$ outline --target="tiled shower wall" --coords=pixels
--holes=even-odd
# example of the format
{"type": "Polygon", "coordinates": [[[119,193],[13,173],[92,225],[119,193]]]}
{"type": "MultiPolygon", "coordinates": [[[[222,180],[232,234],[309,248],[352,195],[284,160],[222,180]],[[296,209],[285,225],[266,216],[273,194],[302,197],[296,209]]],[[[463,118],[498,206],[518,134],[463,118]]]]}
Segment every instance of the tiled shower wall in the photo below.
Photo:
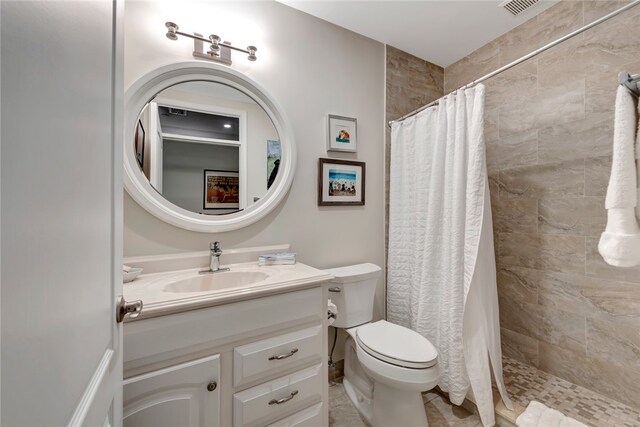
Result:
{"type": "MultiPolygon", "coordinates": [[[[638,6],[506,72],[487,81],[485,130],[498,268],[498,280],[503,354],[640,409],[640,268],[614,268],[605,264],[597,251],[597,241],[607,222],[604,201],[611,161],[614,102],[618,72],[640,73],[640,10],[638,6]]],[[[626,3],[615,1],[563,1],[445,69],[445,89],[446,93],[600,17],[626,3]]]]}

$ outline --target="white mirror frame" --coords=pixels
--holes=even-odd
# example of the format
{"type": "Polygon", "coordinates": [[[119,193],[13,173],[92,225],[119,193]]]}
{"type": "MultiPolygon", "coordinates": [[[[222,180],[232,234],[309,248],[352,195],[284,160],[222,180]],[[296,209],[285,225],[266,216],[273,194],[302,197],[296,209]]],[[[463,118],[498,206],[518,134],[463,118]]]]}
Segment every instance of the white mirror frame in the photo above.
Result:
{"type": "Polygon", "coordinates": [[[222,65],[191,61],[163,66],[141,77],[125,93],[124,169],[124,187],[136,202],[151,214],[165,222],[187,230],[213,233],[240,229],[256,222],[264,217],[275,208],[285,197],[292,183],[295,170],[296,156],[294,136],[290,123],[283,110],[271,96],[259,85],[239,72],[222,65]],[[195,213],[182,208],[168,201],[154,189],[139,167],[132,146],[135,128],[139,115],[145,105],[161,91],[173,85],[194,80],[221,83],[237,89],[251,97],[270,117],[278,133],[281,143],[281,161],[276,179],[265,195],[257,202],[242,211],[218,216],[195,213]]]}

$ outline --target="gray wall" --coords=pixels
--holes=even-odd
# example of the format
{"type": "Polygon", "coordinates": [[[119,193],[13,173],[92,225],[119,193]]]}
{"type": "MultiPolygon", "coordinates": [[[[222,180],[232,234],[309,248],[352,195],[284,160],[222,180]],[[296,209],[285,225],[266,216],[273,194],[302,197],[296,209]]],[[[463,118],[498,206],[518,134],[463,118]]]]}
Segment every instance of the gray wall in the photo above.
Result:
{"type": "MultiPolygon", "coordinates": [[[[610,169],[613,128],[614,99],[619,71],[640,72],[640,8],[636,7],[531,60],[487,81],[485,130],[497,256],[503,354],[593,390],[640,409],[640,268],[613,268],[604,263],[595,246],[605,226],[604,198],[610,169]]],[[[564,1],[445,69],[445,93],[450,91],[600,17],[626,2],[564,1]]]]}
{"type": "MultiPolygon", "coordinates": [[[[244,73],[267,89],[280,104],[291,120],[298,150],[297,171],[289,195],[276,210],[259,222],[241,230],[213,235],[186,231],[164,223],[147,213],[126,194],[124,202],[124,255],[129,256],[204,250],[211,240],[220,240],[224,248],[256,246],[289,242],[301,261],[321,269],[369,261],[384,267],[384,45],[275,2],[176,2],[172,4],[150,2],[128,1],[125,6],[125,84],[129,86],[146,72],[171,62],[192,60],[192,42],[184,39],[174,42],[164,38],[163,25],[169,18],[188,31],[216,32],[237,45],[255,44],[259,48],[258,61],[249,63],[243,55],[234,54],[232,67],[244,73]],[[367,165],[366,205],[355,207],[317,207],[317,163],[320,156],[364,161],[367,165]],[[357,117],[359,145],[357,154],[327,154],[325,136],[327,114],[357,117]],[[219,18],[214,22],[209,18],[215,15],[219,18]]],[[[381,280],[376,299],[376,312],[380,315],[384,298],[381,280]]]]}
{"type": "MultiPolygon", "coordinates": [[[[163,145],[163,195],[166,199],[183,208],[193,212],[203,212],[204,186],[204,170],[233,171],[238,171],[239,147],[196,143],[189,143],[182,141],[174,141],[165,139],[163,145]]],[[[215,214],[217,212],[209,210],[207,213],[215,214]]]]}

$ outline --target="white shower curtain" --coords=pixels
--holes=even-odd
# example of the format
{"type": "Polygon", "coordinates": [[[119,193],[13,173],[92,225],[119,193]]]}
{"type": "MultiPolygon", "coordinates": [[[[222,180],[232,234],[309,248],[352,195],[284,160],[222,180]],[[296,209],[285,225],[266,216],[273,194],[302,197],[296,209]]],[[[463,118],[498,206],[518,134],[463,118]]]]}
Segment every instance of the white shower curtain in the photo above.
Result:
{"type": "Polygon", "coordinates": [[[388,320],[415,330],[430,340],[438,349],[438,362],[443,373],[439,386],[448,393],[452,402],[459,405],[467,395],[477,404],[483,424],[488,427],[495,424],[491,383],[493,374],[506,407],[512,407],[504,386],[502,371],[494,248],[483,130],[484,100],[484,86],[479,85],[473,89],[461,90],[440,100],[439,104],[392,126],[391,141],[390,202],[388,270],[388,320]]]}

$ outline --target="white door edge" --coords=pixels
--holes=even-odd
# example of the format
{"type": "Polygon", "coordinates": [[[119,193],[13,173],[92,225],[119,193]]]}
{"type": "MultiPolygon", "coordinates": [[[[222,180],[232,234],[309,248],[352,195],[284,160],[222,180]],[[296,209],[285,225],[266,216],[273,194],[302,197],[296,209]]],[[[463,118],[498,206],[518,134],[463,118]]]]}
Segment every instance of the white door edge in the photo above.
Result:
{"type": "Polygon", "coordinates": [[[103,355],[95,371],[80,400],[68,425],[70,427],[82,426],[91,407],[94,401],[96,396],[101,389],[101,385],[108,374],[112,359],[115,354],[114,350],[108,348],[103,355]]]}

